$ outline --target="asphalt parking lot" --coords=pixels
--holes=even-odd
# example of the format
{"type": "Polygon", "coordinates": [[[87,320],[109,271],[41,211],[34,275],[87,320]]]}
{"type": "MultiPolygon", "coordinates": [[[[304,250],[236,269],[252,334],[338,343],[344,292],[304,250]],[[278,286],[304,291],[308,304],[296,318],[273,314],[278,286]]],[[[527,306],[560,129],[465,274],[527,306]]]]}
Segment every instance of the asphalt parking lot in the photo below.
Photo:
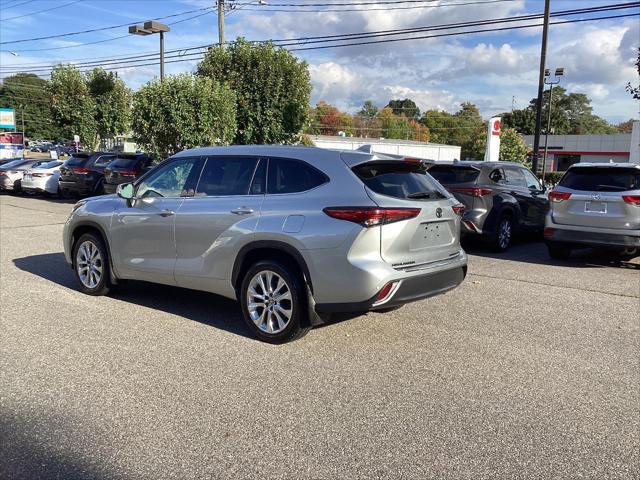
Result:
{"type": "Polygon", "coordinates": [[[62,257],[61,232],[73,202],[2,195],[0,201],[1,356],[0,423],[1,435],[0,478],[136,478],[272,478],[295,479],[371,478],[638,478],[640,474],[640,258],[627,263],[586,251],[566,262],[551,262],[542,243],[518,243],[507,255],[491,255],[470,244],[470,274],[461,287],[445,295],[413,304],[391,314],[369,314],[316,329],[299,341],[278,347],[255,341],[243,326],[237,304],[210,294],[134,282],[111,297],[94,298],[80,294],[62,257]]]}

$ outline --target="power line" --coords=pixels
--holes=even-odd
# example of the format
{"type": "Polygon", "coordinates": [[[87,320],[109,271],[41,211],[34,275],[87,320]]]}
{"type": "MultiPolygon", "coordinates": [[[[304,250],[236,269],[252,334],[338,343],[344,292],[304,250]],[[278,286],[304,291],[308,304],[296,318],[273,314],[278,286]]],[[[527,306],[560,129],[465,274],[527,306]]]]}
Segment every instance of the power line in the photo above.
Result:
{"type": "Polygon", "coordinates": [[[21,18],[32,16],[42,13],[48,12],[53,10],[60,9],[78,3],[82,0],[74,0],[65,4],[53,7],[38,11],[20,15],[8,18],[4,18],[3,21],[8,21],[21,18]]]}
{"type": "MultiPolygon", "coordinates": [[[[534,28],[542,25],[538,23],[530,24],[455,32],[435,34],[436,35],[415,36],[400,38],[387,38],[379,40],[373,40],[345,43],[336,43],[354,39],[358,40],[362,38],[374,38],[387,35],[386,33],[382,34],[374,34],[364,33],[347,35],[358,35],[358,38],[350,38],[328,39],[314,41],[298,42],[280,45],[282,47],[303,45],[302,47],[289,49],[290,51],[309,50],[355,46],[369,44],[388,43],[402,41],[426,39],[471,34],[493,32],[529,28],[534,28]],[[305,47],[304,45],[310,43],[335,43],[330,45],[322,45],[311,47],[305,47]]],[[[551,24],[556,25],[621,18],[634,17],[639,14],[629,14],[615,15],[578,19],[551,22],[551,24]]],[[[103,64],[105,70],[117,70],[121,68],[133,68],[156,65],[158,62],[144,63],[138,63],[126,67],[118,66],[111,66],[109,62],[103,64]]],[[[197,58],[183,58],[176,60],[170,60],[164,63],[178,63],[186,61],[192,61],[201,59],[202,53],[198,52],[189,54],[182,56],[200,56],[197,58]]],[[[504,19],[500,22],[492,21],[483,24],[491,24],[518,21],[522,21],[521,17],[504,19]]],[[[446,29],[463,28],[459,26],[457,27],[449,27],[446,29]]],[[[412,34],[417,33],[414,31],[404,32],[405,33],[412,34]]],[[[436,30],[441,29],[440,27],[435,27],[431,30],[436,30]]],[[[91,69],[80,70],[85,73],[91,69]]],[[[138,62],[143,62],[148,59],[143,59],[138,62]]],[[[477,26],[484,25],[476,23],[477,26]]],[[[116,64],[119,62],[113,62],[111,64],[116,64]]],[[[640,1],[635,3],[640,5],[640,1]]],[[[176,58],[175,55],[170,58],[176,58]]]]}
{"type": "MultiPolygon", "coordinates": [[[[141,23],[148,19],[128,22],[127,23],[79,31],[31,38],[0,42],[0,44],[11,44],[28,42],[78,35],[113,29],[126,27],[137,23],[141,23]]],[[[165,16],[153,18],[150,20],[163,20],[197,12],[202,12],[206,10],[212,10],[213,7],[206,7],[202,8],[196,9],[176,13],[165,16]]]]}
{"type": "MultiPolygon", "coordinates": [[[[415,27],[407,29],[400,29],[365,32],[286,39],[273,39],[258,42],[272,42],[281,47],[333,42],[417,33],[429,31],[469,27],[537,19],[542,18],[542,14],[531,14],[518,16],[465,22],[461,22],[432,26],[415,27]]],[[[97,61],[76,63],[77,67],[103,66],[107,65],[113,67],[153,60],[158,57],[157,53],[118,57],[97,61]]],[[[551,16],[566,16],[626,9],[640,6],[640,2],[625,3],[553,12],[551,16]]],[[[168,59],[181,57],[185,59],[200,55],[204,52],[187,53],[187,52],[211,47],[212,44],[201,45],[182,49],[175,49],[167,51],[168,59]]],[[[23,69],[17,66],[2,67],[3,73],[49,71],[54,65],[45,65],[23,69]]]]}
{"type": "MultiPolygon", "coordinates": [[[[13,8],[31,3],[37,0],[27,0],[27,1],[20,3],[12,5],[5,5],[1,7],[0,8],[5,10],[8,9],[13,8]]],[[[17,0],[13,0],[15,1],[17,0]]]]}

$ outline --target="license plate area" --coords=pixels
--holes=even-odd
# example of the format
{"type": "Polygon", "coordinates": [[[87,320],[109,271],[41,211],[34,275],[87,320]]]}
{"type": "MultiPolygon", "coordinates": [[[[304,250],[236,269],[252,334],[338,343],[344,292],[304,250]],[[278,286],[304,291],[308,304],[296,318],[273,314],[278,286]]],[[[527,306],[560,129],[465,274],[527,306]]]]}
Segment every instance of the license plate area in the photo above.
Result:
{"type": "Polygon", "coordinates": [[[411,250],[417,250],[425,248],[450,244],[452,239],[451,229],[448,221],[437,221],[433,222],[425,222],[420,224],[416,230],[411,242],[411,250]]]}
{"type": "Polygon", "coordinates": [[[607,213],[607,203],[605,202],[600,202],[589,201],[585,202],[585,212],[588,213],[600,213],[602,214],[607,213]]]}

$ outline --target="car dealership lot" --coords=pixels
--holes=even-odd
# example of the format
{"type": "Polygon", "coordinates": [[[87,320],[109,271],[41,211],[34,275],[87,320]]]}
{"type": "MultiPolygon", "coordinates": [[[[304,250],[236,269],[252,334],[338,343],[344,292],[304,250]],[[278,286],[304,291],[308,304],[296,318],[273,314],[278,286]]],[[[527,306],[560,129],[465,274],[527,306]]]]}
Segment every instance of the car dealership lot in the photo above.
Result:
{"type": "Polygon", "coordinates": [[[4,478],[256,478],[377,478],[602,477],[635,478],[640,474],[639,362],[640,258],[624,263],[586,251],[565,262],[550,261],[543,243],[519,243],[508,254],[494,255],[470,244],[469,276],[459,289],[388,314],[373,313],[318,328],[299,341],[280,346],[264,344],[249,336],[236,303],[210,294],[132,282],[111,297],[90,297],[77,292],[72,272],[63,262],[61,232],[73,202],[3,195],[0,199],[1,410],[2,448],[0,475],[4,478]]]}

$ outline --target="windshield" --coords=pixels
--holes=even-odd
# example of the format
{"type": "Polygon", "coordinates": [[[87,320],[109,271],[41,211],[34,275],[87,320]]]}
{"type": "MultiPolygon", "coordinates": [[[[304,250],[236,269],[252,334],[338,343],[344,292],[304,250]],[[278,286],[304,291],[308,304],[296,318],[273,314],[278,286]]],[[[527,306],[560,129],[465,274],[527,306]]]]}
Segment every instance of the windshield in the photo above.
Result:
{"type": "Polygon", "coordinates": [[[118,168],[127,169],[131,169],[135,168],[142,162],[143,158],[132,158],[134,159],[126,158],[118,158],[112,162],[109,166],[110,169],[118,168]]]}
{"type": "Polygon", "coordinates": [[[46,162],[41,162],[33,165],[32,168],[37,169],[47,169],[54,168],[60,166],[64,162],[56,161],[50,161],[46,162]]]}
{"type": "Polygon", "coordinates": [[[423,165],[396,161],[391,162],[372,162],[354,167],[353,171],[367,187],[377,193],[397,198],[410,199],[439,199],[448,197],[446,191],[426,173],[423,165]]]}
{"type": "Polygon", "coordinates": [[[0,168],[7,169],[8,169],[20,166],[29,162],[22,159],[18,159],[20,160],[15,160],[2,165],[1,166],[0,168]]]}
{"type": "Polygon", "coordinates": [[[440,165],[435,165],[428,170],[428,173],[441,183],[445,185],[450,184],[467,183],[471,183],[476,181],[479,175],[480,171],[474,167],[468,166],[440,165]]]}
{"type": "Polygon", "coordinates": [[[69,158],[66,162],[68,166],[78,166],[82,165],[88,161],[89,157],[87,156],[76,156],[74,155],[69,158]]]}
{"type": "Polygon", "coordinates": [[[602,167],[580,167],[568,170],[562,178],[559,185],[569,189],[584,191],[595,191],[612,192],[634,190],[640,189],[640,171],[634,168],[624,168],[614,167],[610,168],[602,167]]]}

